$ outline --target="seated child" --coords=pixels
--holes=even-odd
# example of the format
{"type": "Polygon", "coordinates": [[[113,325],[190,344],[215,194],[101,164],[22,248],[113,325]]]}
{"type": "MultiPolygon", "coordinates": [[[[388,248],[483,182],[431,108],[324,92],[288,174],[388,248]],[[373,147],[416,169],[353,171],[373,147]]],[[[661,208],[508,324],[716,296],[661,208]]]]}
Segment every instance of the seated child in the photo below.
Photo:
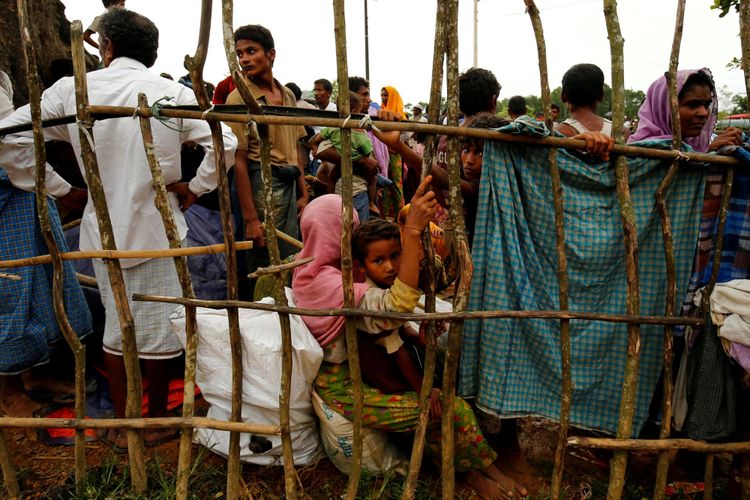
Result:
{"type": "Polygon", "coordinates": [[[612,136],[612,125],[610,121],[597,115],[598,105],[602,100],[604,95],[604,74],[598,66],[591,64],[578,64],[573,66],[564,74],[562,82],[562,100],[568,107],[570,116],[559,125],[555,130],[568,137],[572,137],[587,132],[600,132],[606,135],[612,136]]]}
{"type": "MultiPolygon", "coordinates": [[[[360,222],[364,222],[369,218],[370,212],[380,214],[375,204],[377,162],[373,156],[373,147],[372,142],[366,132],[362,129],[352,129],[351,138],[352,145],[353,179],[353,205],[359,216],[360,222]]],[[[317,158],[328,159],[320,155],[332,146],[336,150],[339,161],[327,172],[327,180],[330,192],[341,195],[342,189],[340,159],[342,153],[341,128],[322,128],[320,133],[315,136],[311,141],[315,150],[314,154],[317,158]]],[[[350,101],[352,114],[362,113],[362,98],[357,94],[350,91],[350,101]]]]}
{"type": "MultiPolygon", "coordinates": [[[[397,330],[375,334],[364,332],[358,332],[358,342],[362,375],[364,382],[386,393],[421,392],[422,373],[397,330]]],[[[401,254],[400,229],[397,224],[381,219],[372,219],[356,228],[352,236],[352,250],[355,267],[358,271],[366,276],[366,282],[374,287],[387,288],[393,285],[398,274],[401,254]]],[[[440,403],[440,389],[432,388],[430,405],[430,416],[433,420],[439,418],[441,410],[440,403]]]]}

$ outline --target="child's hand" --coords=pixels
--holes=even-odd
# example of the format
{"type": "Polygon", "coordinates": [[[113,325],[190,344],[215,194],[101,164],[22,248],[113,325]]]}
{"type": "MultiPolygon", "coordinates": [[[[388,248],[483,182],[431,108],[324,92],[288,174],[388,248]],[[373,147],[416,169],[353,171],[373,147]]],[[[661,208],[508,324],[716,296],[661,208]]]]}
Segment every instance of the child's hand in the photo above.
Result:
{"type": "Polygon", "coordinates": [[[441,390],[437,388],[433,388],[431,391],[430,399],[429,416],[432,421],[438,421],[441,417],[442,411],[442,407],[441,398],[442,394],[441,390]]]}
{"type": "MultiPolygon", "coordinates": [[[[426,321],[423,321],[420,323],[419,334],[419,344],[425,347],[426,343],[427,328],[430,322],[426,321]]],[[[435,321],[435,328],[434,337],[436,338],[446,332],[448,327],[448,322],[444,320],[435,321]]]]}
{"type": "Polygon", "coordinates": [[[434,192],[427,190],[433,176],[427,176],[422,182],[416,190],[411,202],[411,206],[404,225],[405,228],[418,229],[420,232],[424,230],[435,215],[437,203],[434,192]]]}

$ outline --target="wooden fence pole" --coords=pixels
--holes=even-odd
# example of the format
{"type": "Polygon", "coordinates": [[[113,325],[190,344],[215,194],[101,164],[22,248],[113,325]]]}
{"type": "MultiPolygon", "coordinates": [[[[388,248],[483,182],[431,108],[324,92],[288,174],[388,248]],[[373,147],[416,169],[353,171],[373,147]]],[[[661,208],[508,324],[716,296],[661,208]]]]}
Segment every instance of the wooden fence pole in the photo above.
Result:
{"type": "MultiPolygon", "coordinates": [[[[238,298],[238,273],[235,236],[231,213],[230,193],[224,157],[224,147],[222,137],[221,126],[217,120],[206,117],[211,130],[217,165],[217,175],[222,229],[227,250],[226,258],[227,266],[227,296],[230,300],[238,298]]],[[[200,108],[208,111],[210,105],[203,82],[203,71],[208,45],[212,4],[212,0],[203,0],[199,43],[194,57],[185,57],[185,64],[190,72],[194,92],[200,108]]],[[[242,422],[242,348],[238,312],[236,308],[227,309],[232,366],[232,399],[230,415],[231,421],[242,422]]],[[[230,432],[227,472],[227,497],[231,500],[237,499],[240,494],[240,450],[239,446],[240,432],[230,432]]],[[[224,5],[228,3],[231,14],[231,0],[225,0],[224,5]]],[[[231,27],[231,16],[229,21],[231,27]]]]}
{"type": "MultiPolygon", "coordinates": [[[[155,204],[161,215],[170,248],[181,248],[182,246],[162,172],[155,150],[151,126],[149,118],[140,117],[141,129],[146,156],[148,161],[156,194],[155,199],[155,204]]],[[[194,412],[195,378],[197,347],[197,334],[196,311],[195,306],[185,306],[186,316],[186,337],[185,364],[182,415],[187,418],[192,417],[194,412]]],[[[193,429],[188,427],[181,430],[180,446],[178,458],[176,493],[178,499],[187,499],[193,429]]],[[[182,291],[183,298],[195,298],[186,256],[173,258],[182,291]]],[[[148,107],[147,97],[142,92],[139,96],[139,106],[148,107]]]]}
{"type": "MultiPolygon", "coordinates": [[[[342,199],[341,267],[345,307],[350,308],[357,307],[354,301],[353,270],[351,240],[353,221],[353,175],[351,133],[351,129],[341,129],[341,163],[342,199]]],[[[356,499],[361,472],[362,450],[363,445],[362,437],[363,391],[355,319],[347,318],[345,322],[345,331],[348,362],[353,395],[354,418],[353,423],[353,446],[350,475],[347,484],[346,498],[352,500],[356,499]]],[[[337,77],[339,84],[338,106],[339,116],[344,119],[350,115],[350,106],[348,88],[348,70],[346,40],[346,29],[344,0],[333,0],[334,30],[336,47],[337,77]]]]}
{"type": "MultiPolygon", "coordinates": [[[[454,429],[454,404],[457,367],[460,355],[463,321],[458,320],[451,323],[446,352],[443,379],[441,428],[443,437],[442,446],[442,490],[443,498],[455,498],[454,429]]],[[[459,274],[453,306],[454,311],[464,311],[467,306],[471,282],[471,260],[463,216],[463,204],[460,192],[460,160],[458,142],[454,139],[449,141],[447,160],[449,179],[449,214],[454,237],[454,249],[459,268],[459,274]]],[[[448,124],[454,126],[458,126],[458,0],[444,0],[447,2],[446,13],[447,94],[448,124]]]]}
{"type": "MultiPolygon", "coordinates": [[[[433,386],[436,363],[436,341],[435,336],[436,326],[435,322],[428,322],[426,332],[426,349],[422,384],[420,394],[420,410],[415,433],[407,476],[403,486],[402,499],[410,500],[414,498],[423,456],[426,432],[428,424],[430,395],[433,386]]],[[[445,29],[446,4],[437,0],[431,89],[429,104],[429,123],[436,124],[439,119],[439,113],[432,111],[440,108],[440,103],[445,55],[446,36],[445,29]]],[[[434,267],[435,257],[430,231],[423,231],[422,240],[426,264],[424,277],[425,299],[425,312],[434,312],[436,303],[435,294],[435,271],[434,267]]],[[[437,137],[431,134],[426,141],[422,164],[421,181],[430,175],[437,145],[437,137]]]]}
{"type": "MultiPolygon", "coordinates": [[[[290,425],[290,404],[292,365],[291,325],[288,315],[280,312],[279,316],[282,338],[282,372],[280,406],[280,421],[285,478],[285,490],[287,498],[297,498],[297,479],[294,467],[290,425]]],[[[267,245],[272,266],[280,266],[280,257],[273,208],[272,172],[270,162],[270,143],[268,125],[260,125],[256,127],[248,127],[251,134],[257,134],[261,144],[261,174],[263,181],[264,214],[267,245]]],[[[260,107],[253,97],[239,69],[235,53],[232,24],[233,16],[233,4],[231,0],[223,0],[222,7],[225,54],[235,85],[250,113],[261,113],[260,107]]],[[[277,273],[277,284],[274,297],[277,305],[286,306],[287,302],[282,275],[277,273]]]]}
{"type": "MultiPolygon", "coordinates": [[[[625,158],[617,155],[615,161],[617,192],[623,228],[627,281],[627,313],[636,315],[640,314],[637,235],[635,213],[630,199],[628,166],[625,158]]],[[[623,38],[620,31],[616,0],[604,0],[604,11],[612,58],[613,132],[615,140],[619,143],[623,143],[624,103],[624,75],[623,38]]],[[[639,361],[641,344],[640,339],[640,325],[632,322],[628,327],[627,350],[618,422],[617,438],[627,438],[631,436],[637,388],[639,361]]],[[[628,456],[626,451],[616,451],[611,462],[608,492],[608,499],[617,500],[621,498],[624,484],[628,456]]]]}
{"type": "MultiPolygon", "coordinates": [[[[671,222],[666,201],[666,192],[676,176],[680,162],[673,161],[655,194],[656,204],[660,217],[663,235],[667,276],[667,288],[665,308],[665,316],[674,316],[676,304],[677,284],[671,222]]],[[[678,0],[674,35],[668,71],[666,75],[669,88],[672,128],[673,136],[672,149],[678,151],[682,149],[678,99],[676,78],[683,27],[685,7],[685,0],[678,0]]],[[[671,431],[673,388],[673,343],[674,327],[667,324],[664,328],[662,380],[663,384],[663,393],[660,438],[664,439],[669,438],[671,431]]],[[[669,451],[659,453],[653,499],[660,500],[665,499],[670,457],[669,451]]]]}
{"type": "MultiPolygon", "coordinates": [[[[739,7],[739,24],[740,28],[739,33],[741,44],[741,64],[744,74],[745,87],[748,100],[748,111],[750,114],[750,0],[740,0],[739,7]]],[[[742,500],[750,500],[750,454],[745,454],[741,458],[743,474],[741,474],[742,480],[742,500]]],[[[745,430],[743,438],[750,440],[750,431],[745,430]]]]}
{"type": "MultiPolygon", "coordinates": [[[[24,61],[27,71],[30,108],[33,127],[36,166],[35,171],[36,195],[36,206],[42,235],[49,250],[53,266],[53,281],[52,300],[58,327],[72,351],[75,362],[75,412],[77,418],[83,418],[85,411],[85,367],[86,363],[85,348],[70,324],[66,313],[64,299],[64,266],[60,256],[60,251],[52,229],[50,218],[46,185],[46,159],[43,129],[41,123],[41,94],[35,49],[30,36],[31,27],[28,19],[26,0],[17,0],[20,35],[23,47],[24,61]]],[[[85,445],[84,430],[77,430],[75,434],[74,456],[76,489],[79,493],[86,472],[85,445]]]]}
{"type": "Polygon", "coordinates": [[[0,428],[0,468],[2,471],[5,489],[8,496],[13,499],[20,498],[20,488],[17,479],[16,473],[7,445],[6,433],[4,428],[0,428]]]}
{"type": "MultiPolygon", "coordinates": [[[[92,120],[87,110],[88,99],[86,71],[83,44],[82,24],[75,20],[71,25],[71,43],[73,58],[77,112],[82,157],[89,193],[95,208],[102,248],[106,250],[117,250],[95,151],[92,120]]],[[[126,416],[130,418],[141,417],[142,392],[141,376],[137,350],[134,324],[126,293],[122,271],[119,260],[106,260],[113,296],[119,319],[122,338],[123,357],[127,379],[126,416]]],[[[128,430],[127,435],[130,464],[131,481],[136,494],[144,493],[147,485],[147,477],[144,456],[144,445],[142,433],[136,430],[128,430]]]]}
{"type": "MultiPolygon", "coordinates": [[[[564,318],[560,323],[561,383],[562,381],[558,438],[555,451],[553,469],[550,488],[550,498],[560,499],[566,449],[572,393],[570,321],[564,318]]],[[[568,285],[567,262],[565,248],[564,209],[562,187],[559,169],[557,165],[557,151],[551,148],[549,152],[550,174],[554,199],[555,220],[559,308],[563,311],[568,309],[568,285]]],[[[542,98],[546,125],[549,130],[553,131],[553,122],[551,116],[551,99],[550,95],[545,42],[542,23],[538,9],[533,0],[524,0],[532,23],[537,46],[542,98]]]]}

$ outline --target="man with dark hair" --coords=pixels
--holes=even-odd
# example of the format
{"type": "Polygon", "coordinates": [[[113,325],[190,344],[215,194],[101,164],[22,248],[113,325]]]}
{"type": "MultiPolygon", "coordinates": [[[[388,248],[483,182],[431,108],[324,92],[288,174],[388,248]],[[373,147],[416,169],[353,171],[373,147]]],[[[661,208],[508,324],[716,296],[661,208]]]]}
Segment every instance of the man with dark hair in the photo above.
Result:
{"type": "Polygon", "coordinates": [[[370,83],[366,78],[358,76],[350,76],[348,79],[348,86],[350,91],[355,93],[359,95],[363,100],[363,107],[367,108],[369,109],[372,102],[370,96],[370,83]]]}
{"type": "MultiPolygon", "coordinates": [[[[95,149],[116,243],[121,251],[169,248],[160,214],[155,207],[155,193],[138,120],[119,118],[96,122],[91,140],[96,142],[95,149]]],[[[176,105],[197,105],[193,92],[180,84],[147,71],[157,57],[158,29],[149,19],[132,11],[117,8],[103,14],[100,25],[100,53],[105,68],[87,74],[89,100],[93,105],[138,106],[138,93],[145,93],[150,104],[166,96],[172,96],[176,105]]],[[[201,120],[170,119],[168,124],[153,122],[154,147],[165,182],[169,185],[171,206],[180,238],[185,239],[187,228],[183,213],[199,196],[216,188],[216,158],[210,130],[206,122],[201,120]],[[205,148],[205,156],[191,182],[181,182],[180,148],[189,140],[205,148]]],[[[174,307],[145,302],[130,302],[135,327],[137,350],[148,385],[148,417],[167,417],[168,361],[181,355],[182,346],[172,333],[169,318],[174,307]]],[[[126,382],[120,325],[106,266],[102,260],[95,259],[93,265],[106,314],[103,343],[104,360],[115,410],[118,417],[125,416],[126,382]]],[[[174,265],[169,259],[126,259],[121,262],[128,297],[134,293],[179,296],[181,292],[174,265]]],[[[31,131],[7,135],[0,150],[0,164],[16,188],[34,191],[34,147],[31,131]]],[[[47,191],[54,198],[77,196],[87,201],[82,218],[80,237],[80,250],[100,250],[101,242],[95,209],[84,190],[75,190],[48,166],[47,191]]],[[[52,118],[75,114],[77,110],[73,78],[66,76],[46,90],[41,100],[42,116],[52,118]]],[[[45,129],[45,139],[69,142],[79,159],[81,155],[78,125],[70,124],[45,129]]],[[[174,429],[151,429],[144,432],[146,446],[154,446],[176,435],[174,429]]],[[[228,127],[222,127],[227,166],[232,164],[236,142],[228,127]]],[[[27,104],[1,123],[5,126],[30,122],[30,110],[27,104]]],[[[126,445],[125,434],[113,428],[103,438],[122,450],[126,445]]]]}
{"type": "Polygon", "coordinates": [[[501,87],[493,73],[488,70],[480,68],[471,68],[459,76],[459,106],[460,110],[468,118],[481,112],[495,112],[496,103],[501,87]]]}
{"type": "MultiPolygon", "coordinates": [[[[470,68],[459,76],[459,107],[461,112],[465,114],[465,118],[460,126],[466,127],[470,126],[474,116],[480,113],[495,113],[501,86],[492,72],[482,68],[470,68]]],[[[446,177],[448,168],[447,163],[448,136],[441,136],[438,143],[435,167],[442,170],[446,177]]],[[[435,221],[444,228],[447,223],[447,213],[439,210],[435,221]]],[[[447,192],[438,191],[438,201],[443,207],[447,207],[447,192]]]]}
{"type": "Polygon", "coordinates": [[[556,104],[552,104],[551,107],[551,118],[553,123],[553,127],[555,127],[556,128],[559,124],[558,119],[560,111],[560,107],[556,104]]]}
{"type": "Polygon", "coordinates": [[[319,79],[314,82],[314,94],[316,103],[319,109],[337,111],[337,106],[330,99],[333,89],[333,87],[330,81],[326,79],[319,79]]]}
{"type": "Polygon", "coordinates": [[[606,135],[611,135],[611,121],[597,115],[598,105],[604,97],[604,74],[598,66],[584,63],[572,66],[563,76],[562,85],[562,100],[568,106],[569,118],[562,122],[556,130],[566,136],[571,137],[588,132],[600,132],[606,135]]]}
{"type": "Polygon", "coordinates": [[[518,95],[511,97],[508,102],[508,113],[511,120],[514,120],[519,117],[527,114],[527,107],[525,97],[518,95]]]}
{"type": "MultiPolygon", "coordinates": [[[[233,123],[231,127],[239,142],[235,160],[235,173],[233,191],[236,231],[237,237],[254,241],[255,247],[246,254],[241,254],[240,275],[244,276],[260,267],[269,265],[269,258],[261,225],[266,212],[262,190],[260,142],[256,132],[247,133],[245,124],[233,123]]],[[[298,216],[307,204],[308,198],[303,174],[307,161],[307,156],[299,140],[307,135],[302,126],[270,126],[268,128],[271,149],[270,158],[273,173],[274,215],[277,229],[295,238],[299,235],[298,216]]],[[[261,105],[296,107],[296,99],[293,93],[273,77],[273,66],[276,55],[273,37],[268,29],[259,25],[247,25],[239,28],[234,33],[235,49],[245,80],[254,99],[261,105]]],[[[242,280],[241,294],[248,298],[252,297],[254,282],[242,280]]],[[[284,242],[279,242],[282,259],[296,252],[295,248],[284,242]]],[[[236,88],[227,98],[227,104],[245,104],[236,88]]]]}

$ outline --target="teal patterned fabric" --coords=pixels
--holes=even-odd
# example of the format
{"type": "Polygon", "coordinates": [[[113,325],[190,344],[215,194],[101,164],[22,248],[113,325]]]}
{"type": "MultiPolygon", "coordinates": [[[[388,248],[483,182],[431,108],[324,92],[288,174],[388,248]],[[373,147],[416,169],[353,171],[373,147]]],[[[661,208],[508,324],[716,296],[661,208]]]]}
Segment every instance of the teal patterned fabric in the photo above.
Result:
{"type": "MultiPolygon", "coordinates": [[[[475,234],[472,253],[475,267],[469,310],[559,310],[553,200],[549,170],[548,149],[515,144],[486,141],[475,234]]],[[[503,418],[537,414],[557,421],[560,406],[561,370],[558,320],[538,320],[492,319],[465,323],[459,386],[460,394],[475,398],[480,407],[503,418]]],[[[566,246],[569,278],[569,307],[571,311],[626,314],[626,277],[622,228],[615,188],[614,163],[586,161],[564,150],[557,150],[557,161],[563,183],[566,246]]],[[[626,351],[627,326],[623,324],[574,320],[570,324],[572,344],[573,393],[570,425],[609,432],[616,432],[626,351]]],[[[666,274],[661,226],[653,196],[668,167],[668,162],[645,159],[628,159],[632,202],[636,215],[642,315],[663,315],[665,310],[666,274]]],[[[673,231],[678,281],[678,298],[682,297],[690,272],[701,215],[704,181],[703,168],[685,167],[677,176],[667,195],[673,231]]],[[[663,327],[645,324],[641,328],[641,360],[633,433],[634,437],[647,417],[649,403],[661,370],[663,327]]],[[[541,126],[518,121],[499,130],[542,136],[548,132],[541,126]]],[[[670,141],[653,141],[644,145],[663,147],[670,141]]]]}

